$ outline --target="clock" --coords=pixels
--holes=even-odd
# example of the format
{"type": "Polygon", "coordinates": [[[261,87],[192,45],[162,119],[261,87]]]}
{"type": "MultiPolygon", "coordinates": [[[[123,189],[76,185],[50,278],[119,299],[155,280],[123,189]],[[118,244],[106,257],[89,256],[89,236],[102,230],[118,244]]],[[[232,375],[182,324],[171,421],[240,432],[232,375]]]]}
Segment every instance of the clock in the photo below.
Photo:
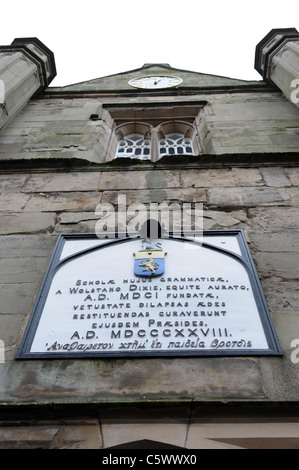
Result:
{"type": "Polygon", "coordinates": [[[132,79],[128,82],[130,86],[138,88],[147,89],[160,89],[174,87],[179,85],[184,81],[180,78],[175,76],[146,76],[132,79]]]}

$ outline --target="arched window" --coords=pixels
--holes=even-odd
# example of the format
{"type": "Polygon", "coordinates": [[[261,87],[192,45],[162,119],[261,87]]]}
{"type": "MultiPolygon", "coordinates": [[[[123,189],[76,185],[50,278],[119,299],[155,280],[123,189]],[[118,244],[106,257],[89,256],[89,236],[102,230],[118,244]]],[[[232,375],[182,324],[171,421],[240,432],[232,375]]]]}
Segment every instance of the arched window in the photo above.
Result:
{"type": "Polygon", "coordinates": [[[182,121],[170,121],[162,123],[158,126],[159,148],[159,156],[160,158],[167,155],[194,155],[195,152],[193,143],[195,138],[195,130],[193,126],[189,123],[182,121]]]}
{"type": "Polygon", "coordinates": [[[194,155],[193,147],[191,138],[185,138],[183,133],[172,133],[170,134],[166,134],[164,138],[160,139],[159,144],[159,151],[160,157],[167,155],[194,155]]]}
{"type": "Polygon", "coordinates": [[[131,134],[124,136],[124,138],[118,141],[118,144],[115,156],[118,157],[135,157],[141,159],[150,159],[150,148],[151,144],[150,140],[145,138],[143,134],[131,134]]]}
{"type": "Polygon", "coordinates": [[[151,159],[151,126],[145,123],[139,122],[130,122],[119,126],[116,128],[117,145],[115,153],[115,157],[122,157],[144,159],[151,159]]]}
{"type": "MultiPolygon", "coordinates": [[[[107,148],[105,160],[110,161],[114,158],[141,159],[156,162],[160,159],[171,159],[177,156],[184,157],[188,160],[191,156],[199,156],[207,149],[201,147],[201,139],[206,142],[203,115],[203,108],[207,103],[203,101],[185,103],[164,101],[160,103],[151,103],[146,101],[141,103],[127,103],[103,104],[103,119],[112,132],[107,135],[107,148]]],[[[102,154],[103,149],[99,146],[99,153],[102,154]]]]}
{"type": "Polygon", "coordinates": [[[147,122],[135,121],[130,121],[119,124],[114,131],[110,146],[110,155],[114,155],[115,158],[131,158],[145,160],[157,161],[163,157],[176,156],[188,156],[197,155],[201,153],[196,124],[187,121],[183,121],[172,119],[164,120],[159,122],[159,118],[152,119],[147,122]]]}

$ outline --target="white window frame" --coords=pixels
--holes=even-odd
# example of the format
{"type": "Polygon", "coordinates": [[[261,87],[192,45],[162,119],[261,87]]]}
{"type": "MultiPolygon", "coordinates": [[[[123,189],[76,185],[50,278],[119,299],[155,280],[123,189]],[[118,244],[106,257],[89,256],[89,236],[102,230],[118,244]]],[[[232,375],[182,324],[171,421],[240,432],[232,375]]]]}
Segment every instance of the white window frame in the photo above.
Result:
{"type": "Polygon", "coordinates": [[[147,123],[138,123],[134,122],[122,124],[116,128],[115,134],[117,138],[117,143],[114,158],[132,158],[146,160],[156,161],[166,156],[186,156],[195,155],[194,142],[196,135],[195,130],[192,124],[182,121],[173,120],[164,122],[155,127],[147,123]],[[173,136],[177,136],[177,141],[180,139],[184,142],[178,144],[176,141],[170,142],[173,136]],[[161,148],[166,148],[166,151],[161,152],[161,148]],[[139,146],[137,146],[137,139],[139,139],[139,146]],[[161,144],[167,142],[166,146],[161,144]]]}

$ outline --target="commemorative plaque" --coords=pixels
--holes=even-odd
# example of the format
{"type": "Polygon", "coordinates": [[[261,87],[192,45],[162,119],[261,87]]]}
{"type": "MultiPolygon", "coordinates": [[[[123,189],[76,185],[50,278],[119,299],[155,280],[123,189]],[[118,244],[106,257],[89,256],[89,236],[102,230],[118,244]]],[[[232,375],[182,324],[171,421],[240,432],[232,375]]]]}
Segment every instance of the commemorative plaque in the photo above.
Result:
{"type": "Polygon", "coordinates": [[[91,234],[60,235],[50,263],[39,291],[34,308],[18,352],[17,359],[164,356],[281,355],[281,351],[272,323],[259,280],[243,232],[239,230],[225,231],[206,231],[201,238],[172,237],[151,239],[147,238],[100,239],[91,234]]]}

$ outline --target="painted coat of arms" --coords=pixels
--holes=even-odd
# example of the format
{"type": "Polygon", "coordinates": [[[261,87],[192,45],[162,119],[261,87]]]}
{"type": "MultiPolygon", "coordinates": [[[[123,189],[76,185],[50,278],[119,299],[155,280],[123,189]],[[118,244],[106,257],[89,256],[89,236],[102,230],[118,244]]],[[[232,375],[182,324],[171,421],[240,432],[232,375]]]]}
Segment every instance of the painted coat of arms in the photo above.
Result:
{"type": "Polygon", "coordinates": [[[142,241],[142,249],[134,253],[135,258],[134,269],[134,273],[136,276],[147,277],[153,277],[158,276],[163,274],[165,269],[165,257],[167,253],[162,250],[161,243],[152,244],[150,240],[148,239],[142,241]]]}

